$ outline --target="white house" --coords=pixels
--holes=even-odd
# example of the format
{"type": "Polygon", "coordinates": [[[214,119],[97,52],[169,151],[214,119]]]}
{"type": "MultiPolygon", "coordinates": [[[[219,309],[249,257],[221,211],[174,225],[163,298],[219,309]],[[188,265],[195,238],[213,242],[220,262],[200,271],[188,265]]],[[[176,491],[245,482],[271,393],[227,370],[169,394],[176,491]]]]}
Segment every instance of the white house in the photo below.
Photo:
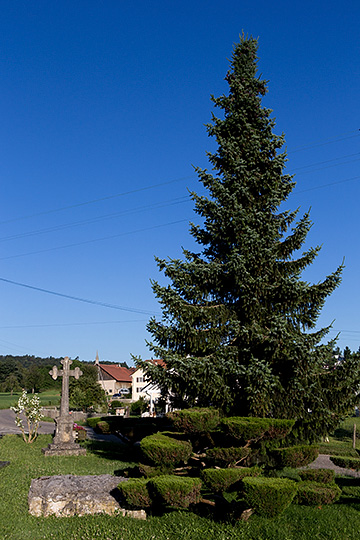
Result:
{"type": "MultiPolygon", "coordinates": [[[[154,405],[157,400],[161,395],[160,389],[157,385],[146,380],[146,375],[141,367],[135,369],[131,375],[132,381],[132,397],[133,401],[136,401],[142,397],[150,402],[150,413],[154,413],[154,405]]],[[[145,362],[150,362],[154,364],[159,365],[165,368],[165,362],[160,359],[154,359],[152,360],[148,360],[145,362]]]]}

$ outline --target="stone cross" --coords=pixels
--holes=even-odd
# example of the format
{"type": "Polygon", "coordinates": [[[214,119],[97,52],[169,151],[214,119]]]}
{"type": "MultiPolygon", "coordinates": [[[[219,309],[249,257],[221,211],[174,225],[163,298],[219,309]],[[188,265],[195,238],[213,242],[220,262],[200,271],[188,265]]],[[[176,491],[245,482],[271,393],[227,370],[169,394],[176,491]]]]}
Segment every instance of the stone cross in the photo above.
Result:
{"type": "Polygon", "coordinates": [[[77,380],[83,374],[79,367],[77,367],[73,370],[70,369],[70,365],[72,364],[72,360],[69,359],[69,357],[65,357],[61,362],[63,366],[63,370],[58,370],[57,365],[53,366],[53,368],[49,373],[55,381],[59,375],[63,377],[62,382],[61,407],[60,405],[60,416],[67,415],[69,414],[69,377],[74,376],[77,380]]]}
{"type": "Polygon", "coordinates": [[[60,410],[60,414],[55,420],[56,426],[54,439],[52,444],[42,450],[45,456],[62,455],[82,455],[86,454],[86,449],[79,446],[79,444],[75,443],[73,429],[73,421],[69,411],[69,377],[74,376],[77,380],[84,373],[77,367],[73,370],[69,369],[72,362],[69,357],[65,357],[61,362],[63,366],[63,370],[59,370],[55,365],[49,373],[55,381],[58,376],[62,376],[62,389],[60,410]]]}

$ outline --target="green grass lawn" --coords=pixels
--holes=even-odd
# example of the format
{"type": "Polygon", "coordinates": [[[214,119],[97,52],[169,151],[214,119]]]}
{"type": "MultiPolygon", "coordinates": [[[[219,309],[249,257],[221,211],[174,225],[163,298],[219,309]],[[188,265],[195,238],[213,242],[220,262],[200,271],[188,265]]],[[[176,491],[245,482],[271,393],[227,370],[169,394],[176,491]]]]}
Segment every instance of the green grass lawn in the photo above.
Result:
{"type": "Polygon", "coordinates": [[[353,450],[353,426],[356,425],[356,430],[359,437],[360,435],[360,417],[349,417],[342,422],[339,427],[329,438],[329,443],[320,443],[320,453],[333,455],[336,456],[351,456],[360,458],[360,438],[356,438],[356,448],[353,450]]]}
{"type": "MultiPolygon", "coordinates": [[[[38,395],[40,399],[43,406],[58,406],[60,403],[60,391],[52,389],[39,393],[38,395]]],[[[9,393],[0,393],[0,409],[7,409],[16,404],[21,394],[20,392],[18,393],[13,393],[13,396],[9,393]]]]}
{"type": "Polygon", "coordinates": [[[50,436],[42,435],[31,445],[25,444],[19,436],[9,435],[0,440],[0,460],[10,461],[10,466],[0,470],[0,538],[12,540],[91,540],[100,538],[104,540],[269,540],[357,540],[360,528],[360,498],[342,499],[336,504],[332,506],[316,508],[292,505],[279,518],[269,519],[252,516],[248,522],[235,521],[226,523],[215,519],[209,515],[205,516],[183,511],[176,511],[160,516],[151,516],[144,522],[118,516],[107,516],[103,515],[79,517],[47,518],[36,518],[28,514],[27,498],[31,480],[40,476],[63,474],[118,474],[121,469],[129,465],[131,454],[126,446],[90,441],[85,442],[88,451],[86,456],[57,457],[44,457],[40,450],[52,441],[50,436]]]}

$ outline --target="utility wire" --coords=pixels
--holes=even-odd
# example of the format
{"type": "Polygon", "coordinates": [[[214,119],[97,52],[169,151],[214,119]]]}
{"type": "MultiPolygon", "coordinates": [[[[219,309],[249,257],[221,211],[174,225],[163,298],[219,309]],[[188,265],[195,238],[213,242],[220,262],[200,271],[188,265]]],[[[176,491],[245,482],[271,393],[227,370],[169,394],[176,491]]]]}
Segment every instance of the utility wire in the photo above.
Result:
{"type": "Polygon", "coordinates": [[[65,298],[76,301],[118,310],[147,315],[152,315],[155,313],[152,311],[142,310],[128,307],[120,306],[115,304],[111,304],[103,302],[86,299],[70,295],[65,294],[50,290],[37,287],[0,277],[0,281],[14,285],[49,294],[60,297],[65,298]]]}
{"type": "Polygon", "coordinates": [[[137,193],[149,190],[166,185],[182,181],[187,179],[194,178],[194,174],[190,176],[182,177],[172,180],[144,187],[99,198],[79,203],[50,210],[10,219],[11,220],[0,221],[0,224],[4,224],[16,221],[23,220],[31,218],[49,214],[63,211],[97,203],[98,202],[109,200],[125,196],[131,194],[137,193]]]}
{"type": "MultiPolygon", "coordinates": [[[[149,190],[185,180],[195,178],[194,174],[189,176],[181,177],[171,180],[135,189],[90,200],[50,210],[44,211],[15,218],[8,220],[0,221],[0,224],[4,224],[50,214],[97,203],[98,202],[109,200],[125,196],[131,194],[137,193],[149,190]]],[[[309,149],[320,146],[324,146],[336,142],[349,139],[350,138],[354,138],[360,135],[360,129],[356,129],[342,134],[342,135],[353,134],[353,135],[346,137],[341,137],[326,139],[306,146],[298,147],[286,153],[288,154],[298,152],[302,150],[309,149]]]]}
{"type": "Polygon", "coordinates": [[[42,324],[22,325],[16,325],[0,326],[0,329],[18,329],[39,328],[59,327],[78,326],[87,326],[98,325],[119,324],[144,322],[148,322],[148,319],[131,319],[133,320],[112,321],[90,322],[65,323],[42,324]]]}
{"type": "Polygon", "coordinates": [[[324,141],[320,141],[313,143],[312,144],[299,147],[296,147],[292,150],[287,153],[290,154],[298,152],[304,150],[326,145],[331,144],[335,142],[341,141],[349,139],[354,138],[360,135],[360,129],[356,129],[342,134],[340,135],[349,135],[349,136],[337,138],[333,138],[325,139],[324,141]],[[352,135],[349,134],[354,134],[352,135]]]}
{"type": "Polygon", "coordinates": [[[159,203],[155,203],[138,207],[120,212],[108,214],[89,219],[46,228],[33,231],[29,231],[5,237],[0,237],[0,241],[4,241],[11,240],[48,233],[55,232],[66,229],[87,224],[97,223],[97,222],[135,213],[142,212],[145,210],[162,208],[171,206],[186,202],[191,202],[190,196],[184,196],[159,203]]]}
{"type": "Polygon", "coordinates": [[[99,238],[84,241],[65,245],[26,253],[4,257],[1,257],[0,260],[5,260],[27,256],[32,255],[64,249],[97,242],[129,235],[165,227],[180,223],[189,222],[189,219],[183,219],[163,224],[145,228],[118,234],[114,235],[111,235],[99,238]]]}
{"type": "Polygon", "coordinates": [[[360,177],[360,176],[356,176],[354,177],[337,181],[321,185],[306,189],[302,190],[294,190],[293,195],[295,195],[306,192],[324,188],[327,187],[344,183],[359,179],[360,177]]]}

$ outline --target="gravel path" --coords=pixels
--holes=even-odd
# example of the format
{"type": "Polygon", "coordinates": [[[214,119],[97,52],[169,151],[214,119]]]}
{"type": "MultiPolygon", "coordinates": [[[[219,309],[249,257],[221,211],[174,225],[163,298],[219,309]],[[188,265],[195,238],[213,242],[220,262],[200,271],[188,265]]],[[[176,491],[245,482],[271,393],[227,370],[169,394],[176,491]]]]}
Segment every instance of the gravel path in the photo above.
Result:
{"type": "Polygon", "coordinates": [[[356,478],[360,478],[360,472],[352,469],[348,469],[340,467],[336,465],[330,460],[330,455],[320,454],[317,459],[306,467],[305,468],[319,469],[320,468],[331,469],[335,471],[335,474],[354,477],[356,478]]]}

